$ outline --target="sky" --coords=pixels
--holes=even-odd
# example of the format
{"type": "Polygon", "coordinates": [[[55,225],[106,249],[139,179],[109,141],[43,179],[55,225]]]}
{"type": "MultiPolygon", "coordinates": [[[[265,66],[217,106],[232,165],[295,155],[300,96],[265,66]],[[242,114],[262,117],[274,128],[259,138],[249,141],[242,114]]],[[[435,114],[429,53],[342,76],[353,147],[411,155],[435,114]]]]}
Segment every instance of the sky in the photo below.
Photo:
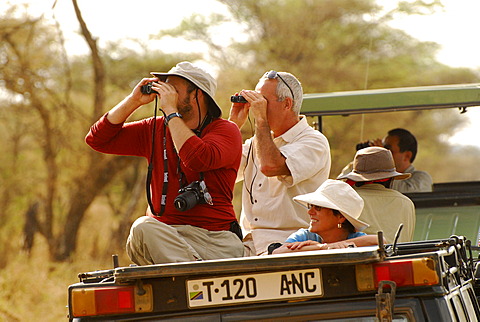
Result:
{"type": "MultiPolygon", "coordinates": [[[[213,13],[228,13],[227,9],[221,4],[214,0],[177,0],[173,1],[159,0],[137,0],[133,1],[117,0],[77,0],[84,18],[93,36],[97,37],[102,41],[108,41],[131,38],[136,39],[140,38],[147,39],[150,34],[155,34],[160,30],[176,27],[183,18],[195,13],[206,15],[213,13]]],[[[439,43],[442,47],[437,56],[438,61],[453,67],[466,67],[480,70],[480,44],[478,40],[480,4],[480,0],[443,0],[445,7],[432,15],[399,17],[389,24],[394,28],[402,29],[417,39],[424,41],[433,41],[439,43]]],[[[78,24],[70,0],[8,0],[0,4],[0,10],[9,2],[20,3],[27,2],[30,6],[29,11],[50,18],[54,15],[65,34],[67,53],[83,54],[88,52],[88,47],[78,33],[78,24]],[[51,6],[56,3],[54,10],[51,6]]],[[[475,145],[480,147],[478,140],[480,130],[480,107],[470,108],[466,115],[469,119],[469,125],[454,136],[449,141],[456,144],[475,145]]],[[[218,31],[218,37],[224,37],[227,43],[230,38],[238,39],[242,37],[241,28],[233,25],[218,31]]],[[[174,50],[186,46],[185,42],[170,39],[166,45],[174,50]]],[[[379,0],[380,4],[391,4],[392,0],[379,0]]],[[[203,65],[206,69],[212,71],[210,65],[203,65]]]]}
{"type": "MultiPolygon", "coordinates": [[[[480,20],[478,16],[480,12],[480,0],[447,0],[443,2],[445,6],[443,10],[430,16],[411,16],[395,20],[391,25],[396,28],[405,30],[409,34],[422,41],[433,41],[440,44],[442,48],[437,55],[437,60],[447,65],[454,67],[465,67],[477,69],[480,73],[480,43],[478,40],[478,32],[480,29],[480,20]]],[[[480,146],[478,138],[480,137],[480,107],[474,107],[469,109],[465,116],[468,116],[469,124],[462,130],[448,140],[454,144],[480,146]]]]}

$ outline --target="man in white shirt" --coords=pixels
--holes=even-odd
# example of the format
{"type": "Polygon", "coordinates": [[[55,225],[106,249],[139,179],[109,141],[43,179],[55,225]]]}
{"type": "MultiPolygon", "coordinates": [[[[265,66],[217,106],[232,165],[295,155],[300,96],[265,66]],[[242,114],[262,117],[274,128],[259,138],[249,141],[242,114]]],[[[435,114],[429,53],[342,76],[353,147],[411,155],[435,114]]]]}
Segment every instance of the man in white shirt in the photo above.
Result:
{"type": "Polygon", "coordinates": [[[271,71],[264,74],[260,79],[255,90],[244,90],[239,93],[248,103],[232,103],[229,120],[233,121],[241,128],[244,124],[250,110],[255,118],[255,135],[244,143],[242,161],[237,177],[237,182],[243,180],[241,225],[245,233],[244,243],[247,256],[266,254],[268,245],[277,242],[283,243],[289,235],[301,228],[309,228],[309,216],[301,206],[292,202],[292,197],[314,191],[328,178],[331,164],[329,143],[325,136],[309,126],[305,116],[299,115],[303,97],[303,89],[297,78],[290,73],[271,71]]]}

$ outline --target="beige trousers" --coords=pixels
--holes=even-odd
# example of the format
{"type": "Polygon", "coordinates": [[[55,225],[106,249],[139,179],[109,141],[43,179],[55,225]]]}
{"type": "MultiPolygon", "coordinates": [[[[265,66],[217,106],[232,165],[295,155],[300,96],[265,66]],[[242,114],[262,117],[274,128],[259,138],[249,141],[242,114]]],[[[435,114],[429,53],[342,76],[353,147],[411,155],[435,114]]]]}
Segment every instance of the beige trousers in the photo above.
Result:
{"type": "Polygon", "coordinates": [[[211,231],[198,227],[187,225],[168,225],[148,216],[144,216],[137,219],[132,225],[126,245],[127,254],[133,262],[139,265],[145,265],[202,260],[242,257],[244,253],[244,246],[238,237],[233,233],[229,231],[211,231]]]}

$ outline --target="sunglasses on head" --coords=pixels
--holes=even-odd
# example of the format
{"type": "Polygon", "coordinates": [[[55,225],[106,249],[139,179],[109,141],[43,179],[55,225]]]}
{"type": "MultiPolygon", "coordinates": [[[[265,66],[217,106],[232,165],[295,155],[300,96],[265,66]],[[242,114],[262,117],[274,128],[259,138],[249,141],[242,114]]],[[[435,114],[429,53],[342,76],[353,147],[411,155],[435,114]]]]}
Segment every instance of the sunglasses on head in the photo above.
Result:
{"type": "Polygon", "coordinates": [[[294,95],[292,90],[291,88],[283,78],[279,75],[277,71],[271,70],[265,74],[268,79],[276,79],[277,77],[287,86],[290,91],[292,95],[292,99],[294,99],[294,95]]]}
{"type": "Polygon", "coordinates": [[[315,209],[313,210],[320,211],[324,208],[323,207],[311,204],[307,204],[307,207],[309,210],[313,208],[315,209]]]}

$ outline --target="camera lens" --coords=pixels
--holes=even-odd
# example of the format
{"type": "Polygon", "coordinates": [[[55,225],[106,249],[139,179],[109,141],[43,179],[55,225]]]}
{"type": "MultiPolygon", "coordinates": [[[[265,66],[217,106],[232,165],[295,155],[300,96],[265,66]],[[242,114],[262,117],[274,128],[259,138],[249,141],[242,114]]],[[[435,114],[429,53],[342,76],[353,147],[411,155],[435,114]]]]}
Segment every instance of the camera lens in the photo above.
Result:
{"type": "Polygon", "coordinates": [[[174,204],[175,208],[180,211],[184,211],[188,210],[192,208],[199,203],[199,199],[197,194],[193,191],[187,191],[175,197],[174,204]]]}

